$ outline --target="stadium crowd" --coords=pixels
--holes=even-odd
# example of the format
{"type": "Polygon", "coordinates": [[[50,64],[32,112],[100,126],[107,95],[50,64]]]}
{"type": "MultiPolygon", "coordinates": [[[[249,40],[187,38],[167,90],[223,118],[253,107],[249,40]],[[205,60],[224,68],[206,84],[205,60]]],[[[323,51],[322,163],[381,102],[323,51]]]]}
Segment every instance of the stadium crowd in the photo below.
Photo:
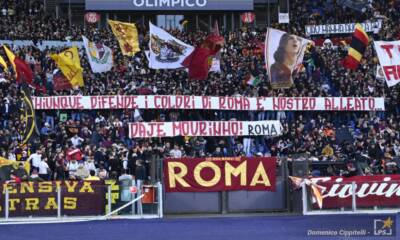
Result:
{"type": "MultiPolygon", "coordinates": [[[[100,110],[82,111],[64,110],[36,111],[37,134],[29,144],[20,146],[24,125],[19,116],[20,104],[18,86],[13,79],[12,71],[3,71],[0,75],[0,109],[0,156],[12,160],[31,161],[32,173],[16,172],[17,178],[64,179],[84,179],[93,173],[102,179],[115,178],[126,172],[138,179],[149,180],[159,179],[160,163],[164,157],[239,156],[279,156],[294,160],[298,154],[305,154],[315,162],[336,163],[311,171],[315,175],[362,175],[399,173],[400,143],[400,102],[399,87],[388,88],[385,82],[375,78],[377,59],[371,42],[366,51],[359,69],[355,71],[345,69],[340,63],[347,53],[345,45],[322,44],[308,49],[304,61],[304,70],[296,77],[294,86],[289,89],[273,90],[267,81],[263,54],[259,46],[264,41],[266,28],[245,27],[232,32],[221,29],[226,42],[221,52],[221,73],[210,73],[207,81],[189,80],[186,70],[150,70],[143,50],[132,57],[122,56],[117,42],[109,28],[99,29],[93,26],[69,26],[68,19],[58,19],[44,13],[41,1],[1,0],[0,5],[2,17],[0,21],[0,40],[32,40],[36,44],[43,40],[81,40],[82,34],[93,41],[100,41],[113,49],[115,65],[110,73],[92,74],[84,50],[81,50],[81,61],[85,83],[85,87],[63,91],[55,91],[53,87],[53,72],[56,67],[49,55],[64,50],[60,48],[47,48],[42,51],[33,46],[14,48],[18,55],[27,61],[35,72],[34,83],[40,87],[32,88],[32,95],[41,96],[66,95],[106,95],[123,94],[142,95],[149,94],[229,96],[360,96],[385,97],[386,112],[241,112],[200,110],[100,110]],[[233,120],[281,120],[284,127],[283,135],[275,138],[257,137],[183,137],[156,139],[128,139],[127,123],[134,121],[233,120]],[[255,87],[243,83],[249,74],[260,78],[263,82],[255,87]]],[[[383,20],[382,30],[369,36],[376,40],[391,40],[400,39],[400,1],[374,0],[367,8],[358,11],[344,7],[334,1],[291,1],[291,25],[272,24],[272,27],[284,30],[320,42],[329,38],[346,39],[348,35],[305,36],[304,25],[383,20]]],[[[171,33],[182,41],[195,45],[207,36],[207,32],[201,31],[191,32],[172,29],[171,33]]],[[[141,49],[146,49],[148,45],[148,29],[138,24],[141,49]]],[[[0,55],[6,56],[1,50],[0,55]]]]}

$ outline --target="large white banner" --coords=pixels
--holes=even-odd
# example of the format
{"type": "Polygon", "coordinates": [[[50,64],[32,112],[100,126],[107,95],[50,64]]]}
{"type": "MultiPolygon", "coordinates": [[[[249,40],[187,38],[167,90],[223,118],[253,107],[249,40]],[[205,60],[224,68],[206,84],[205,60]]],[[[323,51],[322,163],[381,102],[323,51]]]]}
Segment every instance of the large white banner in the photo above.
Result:
{"type": "Polygon", "coordinates": [[[150,28],[149,54],[148,58],[149,62],[149,67],[153,69],[173,69],[182,68],[181,64],[187,56],[189,56],[194,49],[194,47],[185,43],[174,37],[168,33],[164,30],[156,26],[149,22],[150,28]]]}
{"type": "Polygon", "coordinates": [[[374,44],[379,60],[380,66],[382,67],[384,76],[387,84],[390,87],[397,85],[400,81],[400,41],[375,41],[374,44]]]}
{"type": "Polygon", "coordinates": [[[187,136],[267,136],[272,137],[281,135],[282,129],[280,121],[275,120],[273,121],[193,121],[171,122],[141,122],[129,123],[129,138],[141,138],[164,137],[187,136]]]}
{"type": "MultiPolygon", "coordinates": [[[[315,25],[306,25],[305,27],[305,31],[307,36],[315,35],[336,34],[343,34],[354,33],[356,23],[348,23],[344,24],[337,24],[315,25]]],[[[376,22],[371,22],[361,23],[361,24],[363,28],[366,32],[379,32],[382,26],[382,22],[380,21],[374,21],[376,22]]]]}
{"type": "Polygon", "coordinates": [[[268,28],[265,44],[265,58],[269,80],[271,84],[272,88],[290,88],[293,84],[293,76],[297,73],[301,66],[306,48],[309,43],[312,43],[312,41],[281,31],[272,28],[268,28]]]}
{"type": "Polygon", "coordinates": [[[152,109],[191,109],[245,111],[385,111],[384,98],[354,97],[260,97],[256,98],[242,97],[223,97],[172,95],[116,95],[112,96],[62,96],[40,97],[32,97],[33,105],[36,110],[59,109],[152,109]]]}
{"type": "Polygon", "coordinates": [[[85,36],[82,36],[83,41],[86,53],[93,73],[97,73],[106,72],[111,70],[113,66],[113,57],[112,50],[108,47],[103,44],[99,43],[90,42],[85,36]]]}

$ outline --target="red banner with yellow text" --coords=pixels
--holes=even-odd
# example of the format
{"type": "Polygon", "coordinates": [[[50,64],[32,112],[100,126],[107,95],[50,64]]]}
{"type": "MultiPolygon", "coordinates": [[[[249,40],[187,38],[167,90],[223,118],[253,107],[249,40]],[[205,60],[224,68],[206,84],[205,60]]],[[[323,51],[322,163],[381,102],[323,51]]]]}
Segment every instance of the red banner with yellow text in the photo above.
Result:
{"type": "Polygon", "coordinates": [[[164,183],[167,192],[209,192],[239,190],[258,191],[275,191],[276,177],[276,158],[272,157],[214,157],[212,158],[175,158],[165,159],[164,164],[164,183]]]}
{"type": "Polygon", "coordinates": [[[56,216],[59,208],[61,208],[61,214],[70,216],[99,215],[104,214],[106,202],[106,187],[103,181],[46,181],[44,182],[23,182],[19,184],[13,183],[4,183],[0,184],[1,195],[0,196],[0,215],[4,213],[5,209],[6,189],[8,190],[9,199],[8,204],[10,217],[25,216],[56,216]],[[58,206],[58,189],[60,189],[60,206],[58,206]]]}
{"type": "Polygon", "coordinates": [[[334,208],[351,207],[352,205],[353,189],[352,191],[354,181],[356,207],[372,207],[376,206],[383,207],[400,207],[400,175],[382,175],[364,176],[342,177],[316,177],[309,179],[320,188],[323,200],[322,207],[324,209],[334,208]]]}

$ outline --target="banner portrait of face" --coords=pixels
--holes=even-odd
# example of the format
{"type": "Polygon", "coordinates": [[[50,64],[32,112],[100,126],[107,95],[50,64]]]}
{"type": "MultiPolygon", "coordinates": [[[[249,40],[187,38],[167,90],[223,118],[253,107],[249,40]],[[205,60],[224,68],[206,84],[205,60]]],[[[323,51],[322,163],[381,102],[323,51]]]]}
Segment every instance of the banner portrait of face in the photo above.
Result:
{"type": "Polygon", "coordinates": [[[265,58],[266,56],[267,69],[270,83],[273,88],[290,88],[293,84],[293,77],[297,72],[301,65],[303,60],[305,50],[307,45],[310,41],[306,39],[288,33],[273,29],[269,28],[267,33],[266,40],[266,51],[265,58]]]}

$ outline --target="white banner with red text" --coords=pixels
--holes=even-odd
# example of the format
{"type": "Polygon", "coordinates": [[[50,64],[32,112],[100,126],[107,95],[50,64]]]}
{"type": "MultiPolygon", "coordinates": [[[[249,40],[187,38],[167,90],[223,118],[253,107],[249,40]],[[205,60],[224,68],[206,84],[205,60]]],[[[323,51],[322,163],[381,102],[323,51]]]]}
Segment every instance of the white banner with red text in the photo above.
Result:
{"type": "MultiPolygon", "coordinates": [[[[306,36],[316,35],[335,34],[345,34],[354,33],[354,31],[356,23],[347,23],[343,24],[337,24],[315,25],[306,25],[305,28],[306,36]]],[[[363,28],[366,32],[373,32],[377,33],[382,27],[382,22],[380,21],[376,21],[374,22],[369,22],[361,23],[361,24],[363,28]]]]}
{"type": "Polygon", "coordinates": [[[374,41],[375,50],[376,50],[380,65],[382,67],[384,76],[388,87],[396,86],[400,81],[400,41],[374,41]]]}
{"type": "Polygon", "coordinates": [[[385,111],[384,98],[356,97],[256,97],[224,97],[169,95],[115,95],[113,96],[62,96],[40,97],[32,97],[34,108],[36,110],[43,110],[58,109],[62,110],[73,109],[169,109],[182,109],[189,110],[193,109],[204,110],[220,110],[243,111],[385,111]]]}
{"type": "Polygon", "coordinates": [[[170,122],[141,122],[129,123],[129,138],[141,138],[164,137],[187,136],[268,136],[272,137],[281,135],[282,131],[282,126],[280,121],[275,120],[271,121],[192,121],[170,122]]]}

